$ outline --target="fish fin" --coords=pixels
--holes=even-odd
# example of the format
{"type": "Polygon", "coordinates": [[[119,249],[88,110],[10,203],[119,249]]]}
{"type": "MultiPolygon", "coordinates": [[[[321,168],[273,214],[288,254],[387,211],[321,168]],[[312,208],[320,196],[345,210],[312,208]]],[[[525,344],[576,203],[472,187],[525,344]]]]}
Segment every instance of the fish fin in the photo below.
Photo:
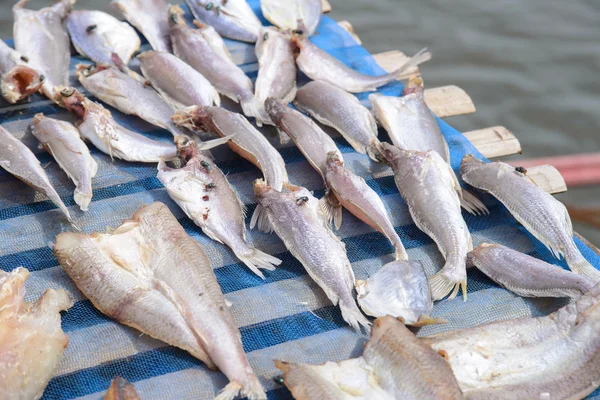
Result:
{"type": "Polygon", "coordinates": [[[442,270],[429,278],[429,282],[431,290],[432,300],[440,300],[450,293],[448,300],[454,299],[458,293],[459,290],[462,286],[464,298],[466,301],[467,295],[466,289],[467,285],[466,280],[457,282],[448,278],[442,270]]]}
{"type": "Polygon", "coordinates": [[[266,111],[261,101],[256,97],[252,96],[251,98],[246,100],[247,101],[241,100],[240,102],[243,112],[245,116],[254,117],[256,120],[256,124],[260,127],[264,124],[274,125],[266,111]]]}
{"type": "Polygon", "coordinates": [[[219,393],[215,398],[215,400],[232,400],[238,396],[238,395],[245,396],[250,400],[258,400],[266,398],[266,394],[264,390],[256,378],[254,378],[252,384],[245,386],[235,381],[232,381],[225,386],[219,393]]]}
{"type": "Polygon", "coordinates": [[[80,190],[77,187],[74,192],[74,199],[75,203],[79,205],[80,209],[83,211],[87,211],[89,205],[91,201],[92,195],[91,193],[85,193],[80,190]]]}
{"type": "Polygon", "coordinates": [[[408,255],[404,246],[401,242],[399,243],[391,243],[394,245],[395,249],[395,256],[396,260],[401,260],[408,261],[408,255]]]}
{"type": "Polygon", "coordinates": [[[461,207],[470,213],[474,215],[489,215],[490,212],[483,202],[471,192],[467,190],[462,190],[461,207]]]}
{"type": "Polygon", "coordinates": [[[250,229],[252,229],[256,226],[258,226],[258,230],[267,233],[273,233],[273,228],[268,218],[268,214],[262,205],[257,204],[252,216],[250,224],[250,229]]]}
{"type": "Polygon", "coordinates": [[[275,266],[281,265],[282,261],[276,257],[272,256],[261,251],[255,248],[254,247],[249,255],[243,255],[235,254],[252,272],[264,279],[262,272],[258,269],[275,270],[275,266]]]}
{"type": "Polygon", "coordinates": [[[335,196],[333,191],[329,190],[325,196],[319,200],[319,206],[326,218],[326,221],[329,225],[333,222],[335,229],[338,230],[340,229],[342,222],[342,207],[335,196]]]}
{"type": "Polygon", "coordinates": [[[570,260],[567,260],[567,263],[570,269],[574,272],[585,276],[591,279],[596,283],[600,282],[600,271],[595,268],[581,255],[578,260],[574,261],[570,260]]]}
{"type": "Polygon", "coordinates": [[[219,138],[213,139],[206,141],[198,143],[196,145],[199,151],[203,151],[211,149],[223,144],[227,143],[230,139],[236,135],[236,133],[232,133],[234,134],[229,135],[219,138]]]}
{"type": "Polygon", "coordinates": [[[420,315],[417,322],[409,325],[416,327],[422,327],[427,325],[438,324],[444,324],[448,323],[448,321],[444,319],[438,318],[433,318],[427,315],[420,315]]]}
{"type": "Polygon", "coordinates": [[[221,98],[219,92],[215,89],[213,87],[213,90],[212,99],[215,106],[220,107],[221,103],[221,98]]]}
{"type": "Polygon", "coordinates": [[[403,64],[396,70],[391,73],[399,78],[404,77],[408,78],[408,77],[413,74],[407,71],[414,67],[416,67],[422,63],[427,61],[431,59],[431,53],[427,51],[427,48],[423,48],[403,64]]]}
{"type": "Polygon", "coordinates": [[[365,328],[366,331],[369,332],[371,323],[369,321],[362,313],[352,298],[352,302],[349,306],[343,301],[339,301],[339,305],[342,315],[343,319],[354,329],[359,332],[361,331],[361,327],[365,328]]]}

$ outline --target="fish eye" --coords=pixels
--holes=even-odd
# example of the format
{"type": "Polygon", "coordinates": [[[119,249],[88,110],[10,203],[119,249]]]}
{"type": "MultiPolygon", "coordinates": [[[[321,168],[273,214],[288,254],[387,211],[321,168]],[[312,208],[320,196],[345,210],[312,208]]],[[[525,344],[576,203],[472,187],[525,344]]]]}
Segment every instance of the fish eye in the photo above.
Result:
{"type": "Polygon", "coordinates": [[[177,15],[175,13],[171,13],[173,14],[170,14],[170,18],[171,22],[176,23],[177,23],[178,19],[177,15]]]}
{"type": "Polygon", "coordinates": [[[306,196],[302,196],[296,200],[296,204],[299,205],[303,205],[303,204],[308,202],[309,200],[310,199],[306,196]]]}
{"type": "Polygon", "coordinates": [[[69,97],[73,95],[75,91],[75,89],[73,88],[65,88],[60,91],[62,92],[60,92],[63,97],[69,97]]]}

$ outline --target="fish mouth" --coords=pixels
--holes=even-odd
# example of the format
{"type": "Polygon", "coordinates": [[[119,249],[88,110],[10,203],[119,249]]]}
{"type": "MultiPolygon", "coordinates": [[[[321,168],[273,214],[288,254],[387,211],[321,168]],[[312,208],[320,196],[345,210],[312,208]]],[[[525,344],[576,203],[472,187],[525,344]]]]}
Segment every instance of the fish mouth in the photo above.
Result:
{"type": "Polygon", "coordinates": [[[206,131],[210,129],[207,125],[207,119],[209,119],[208,106],[190,106],[176,112],[171,118],[171,119],[177,126],[181,126],[189,129],[195,131],[206,131]]]}
{"type": "Polygon", "coordinates": [[[80,118],[84,118],[86,113],[86,109],[83,104],[85,97],[78,91],[74,87],[63,86],[62,85],[54,87],[55,100],[59,105],[76,114],[80,118]]]}
{"type": "Polygon", "coordinates": [[[343,159],[342,159],[337,151],[331,151],[327,153],[326,157],[326,161],[328,165],[332,165],[343,166],[344,164],[343,159]]]}
{"type": "Polygon", "coordinates": [[[25,98],[38,91],[44,82],[44,76],[28,66],[20,65],[14,67],[6,74],[2,77],[1,88],[3,96],[11,103],[15,103],[25,98]]]}
{"type": "Polygon", "coordinates": [[[273,190],[265,181],[264,179],[256,179],[253,183],[253,188],[254,192],[257,197],[261,196],[270,191],[273,190]]]}

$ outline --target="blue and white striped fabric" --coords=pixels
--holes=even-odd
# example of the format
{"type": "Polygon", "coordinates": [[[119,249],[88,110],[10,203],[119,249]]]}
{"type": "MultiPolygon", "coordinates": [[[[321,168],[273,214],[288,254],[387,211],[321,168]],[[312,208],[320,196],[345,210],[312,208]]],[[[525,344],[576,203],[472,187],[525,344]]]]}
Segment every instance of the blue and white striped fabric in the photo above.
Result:
{"type": "MultiPolygon", "coordinates": [[[[276,235],[252,232],[248,238],[259,248],[282,259],[282,265],[261,280],[240,264],[229,249],[207,238],[170,199],[157,177],[155,165],[114,161],[92,147],[92,154],[99,164],[98,174],[94,181],[94,196],[88,213],[81,213],[72,199],[73,185],[48,154],[38,149],[36,140],[26,131],[34,114],[41,112],[57,118],[72,119],[66,112],[38,95],[28,103],[16,105],[0,104],[0,123],[33,150],[45,166],[50,178],[78,224],[86,232],[103,231],[129,217],[142,205],[157,201],[166,203],[189,234],[201,244],[209,257],[223,291],[232,304],[232,311],[240,330],[249,361],[272,399],[289,399],[290,393],[271,379],[278,374],[272,359],[317,363],[358,356],[366,339],[349,328],[318,286],[308,277],[300,263],[291,256],[276,235]]],[[[148,337],[133,329],[114,323],[94,308],[59,266],[49,247],[59,231],[69,230],[55,206],[4,171],[0,172],[0,268],[7,271],[21,265],[33,272],[27,284],[27,300],[38,299],[46,288],[66,288],[76,299],[75,306],[63,315],[63,327],[71,339],[55,376],[48,385],[43,399],[101,398],[116,374],[134,383],[142,399],[209,399],[228,382],[221,373],[209,370],[200,362],[185,352],[148,337]]],[[[557,300],[520,298],[496,286],[480,273],[470,269],[468,283],[469,300],[440,301],[435,305],[433,316],[448,319],[449,324],[422,328],[419,336],[517,317],[546,315],[565,303],[557,300]]],[[[422,261],[429,275],[443,266],[443,259],[433,242],[414,225],[386,167],[372,164],[366,155],[359,154],[332,132],[349,168],[364,178],[382,197],[411,258],[422,261]]],[[[492,215],[479,218],[464,214],[476,245],[483,241],[497,242],[564,267],[564,262],[555,260],[547,249],[520,228],[502,206],[486,197],[492,215]]],[[[385,237],[344,211],[344,223],[338,234],[344,241],[357,278],[364,280],[393,258],[394,250],[385,237]]],[[[367,52],[331,19],[324,17],[312,41],[350,66],[364,73],[379,74],[384,73],[367,52]]],[[[252,214],[255,204],[251,183],[260,176],[259,170],[224,147],[212,151],[218,163],[252,214]]],[[[295,147],[288,142],[281,148],[292,182],[315,191],[320,196],[323,192],[322,181],[295,147]]],[[[450,145],[453,167],[457,168],[463,154],[477,152],[461,134],[440,120],[440,126],[450,145]]],[[[253,79],[256,75],[257,65],[253,47],[242,43],[226,41],[234,58],[253,79]]],[[[159,140],[173,140],[169,133],[111,109],[116,119],[125,126],[159,140]]],[[[581,243],[577,242],[585,257],[600,268],[600,258],[581,243]]],[[[402,83],[391,83],[380,91],[385,94],[400,95],[402,83]]],[[[260,15],[259,0],[249,0],[253,9],[260,15]]],[[[276,137],[274,128],[263,129],[267,136],[276,137]]],[[[84,60],[74,56],[71,67],[84,60]]]]}

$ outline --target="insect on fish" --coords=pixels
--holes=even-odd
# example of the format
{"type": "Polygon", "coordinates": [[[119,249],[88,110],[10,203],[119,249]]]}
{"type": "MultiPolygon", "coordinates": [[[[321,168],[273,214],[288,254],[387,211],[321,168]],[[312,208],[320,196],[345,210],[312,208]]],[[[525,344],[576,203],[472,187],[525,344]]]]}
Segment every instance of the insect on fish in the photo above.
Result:
{"type": "Polygon", "coordinates": [[[28,58],[22,55],[18,51],[14,50],[4,43],[4,41],[0,41],[0,88],[2,92],[2,96],[10,103],[15,103],[22,100],[35,93],[41,88],[45,77],[28,65],[28,58]]]}
{"type": "Polygon", "coordinates": [[[245,0],[185,0],[195,18],[200,21],[213,27],[222,36],[231,39],[253,43],[257,41],[262,24],[251,8],[245,0]]]}
{"type": "Polygon", "coordinates": [[[154,50],[167,52],[171,51],[171,45],[168,31],[169,29],[166,14],[169,4],[167,0],[111,0],[111,6],[126,18],[125,19],[140,31],[148,41],[154,50]]]}

